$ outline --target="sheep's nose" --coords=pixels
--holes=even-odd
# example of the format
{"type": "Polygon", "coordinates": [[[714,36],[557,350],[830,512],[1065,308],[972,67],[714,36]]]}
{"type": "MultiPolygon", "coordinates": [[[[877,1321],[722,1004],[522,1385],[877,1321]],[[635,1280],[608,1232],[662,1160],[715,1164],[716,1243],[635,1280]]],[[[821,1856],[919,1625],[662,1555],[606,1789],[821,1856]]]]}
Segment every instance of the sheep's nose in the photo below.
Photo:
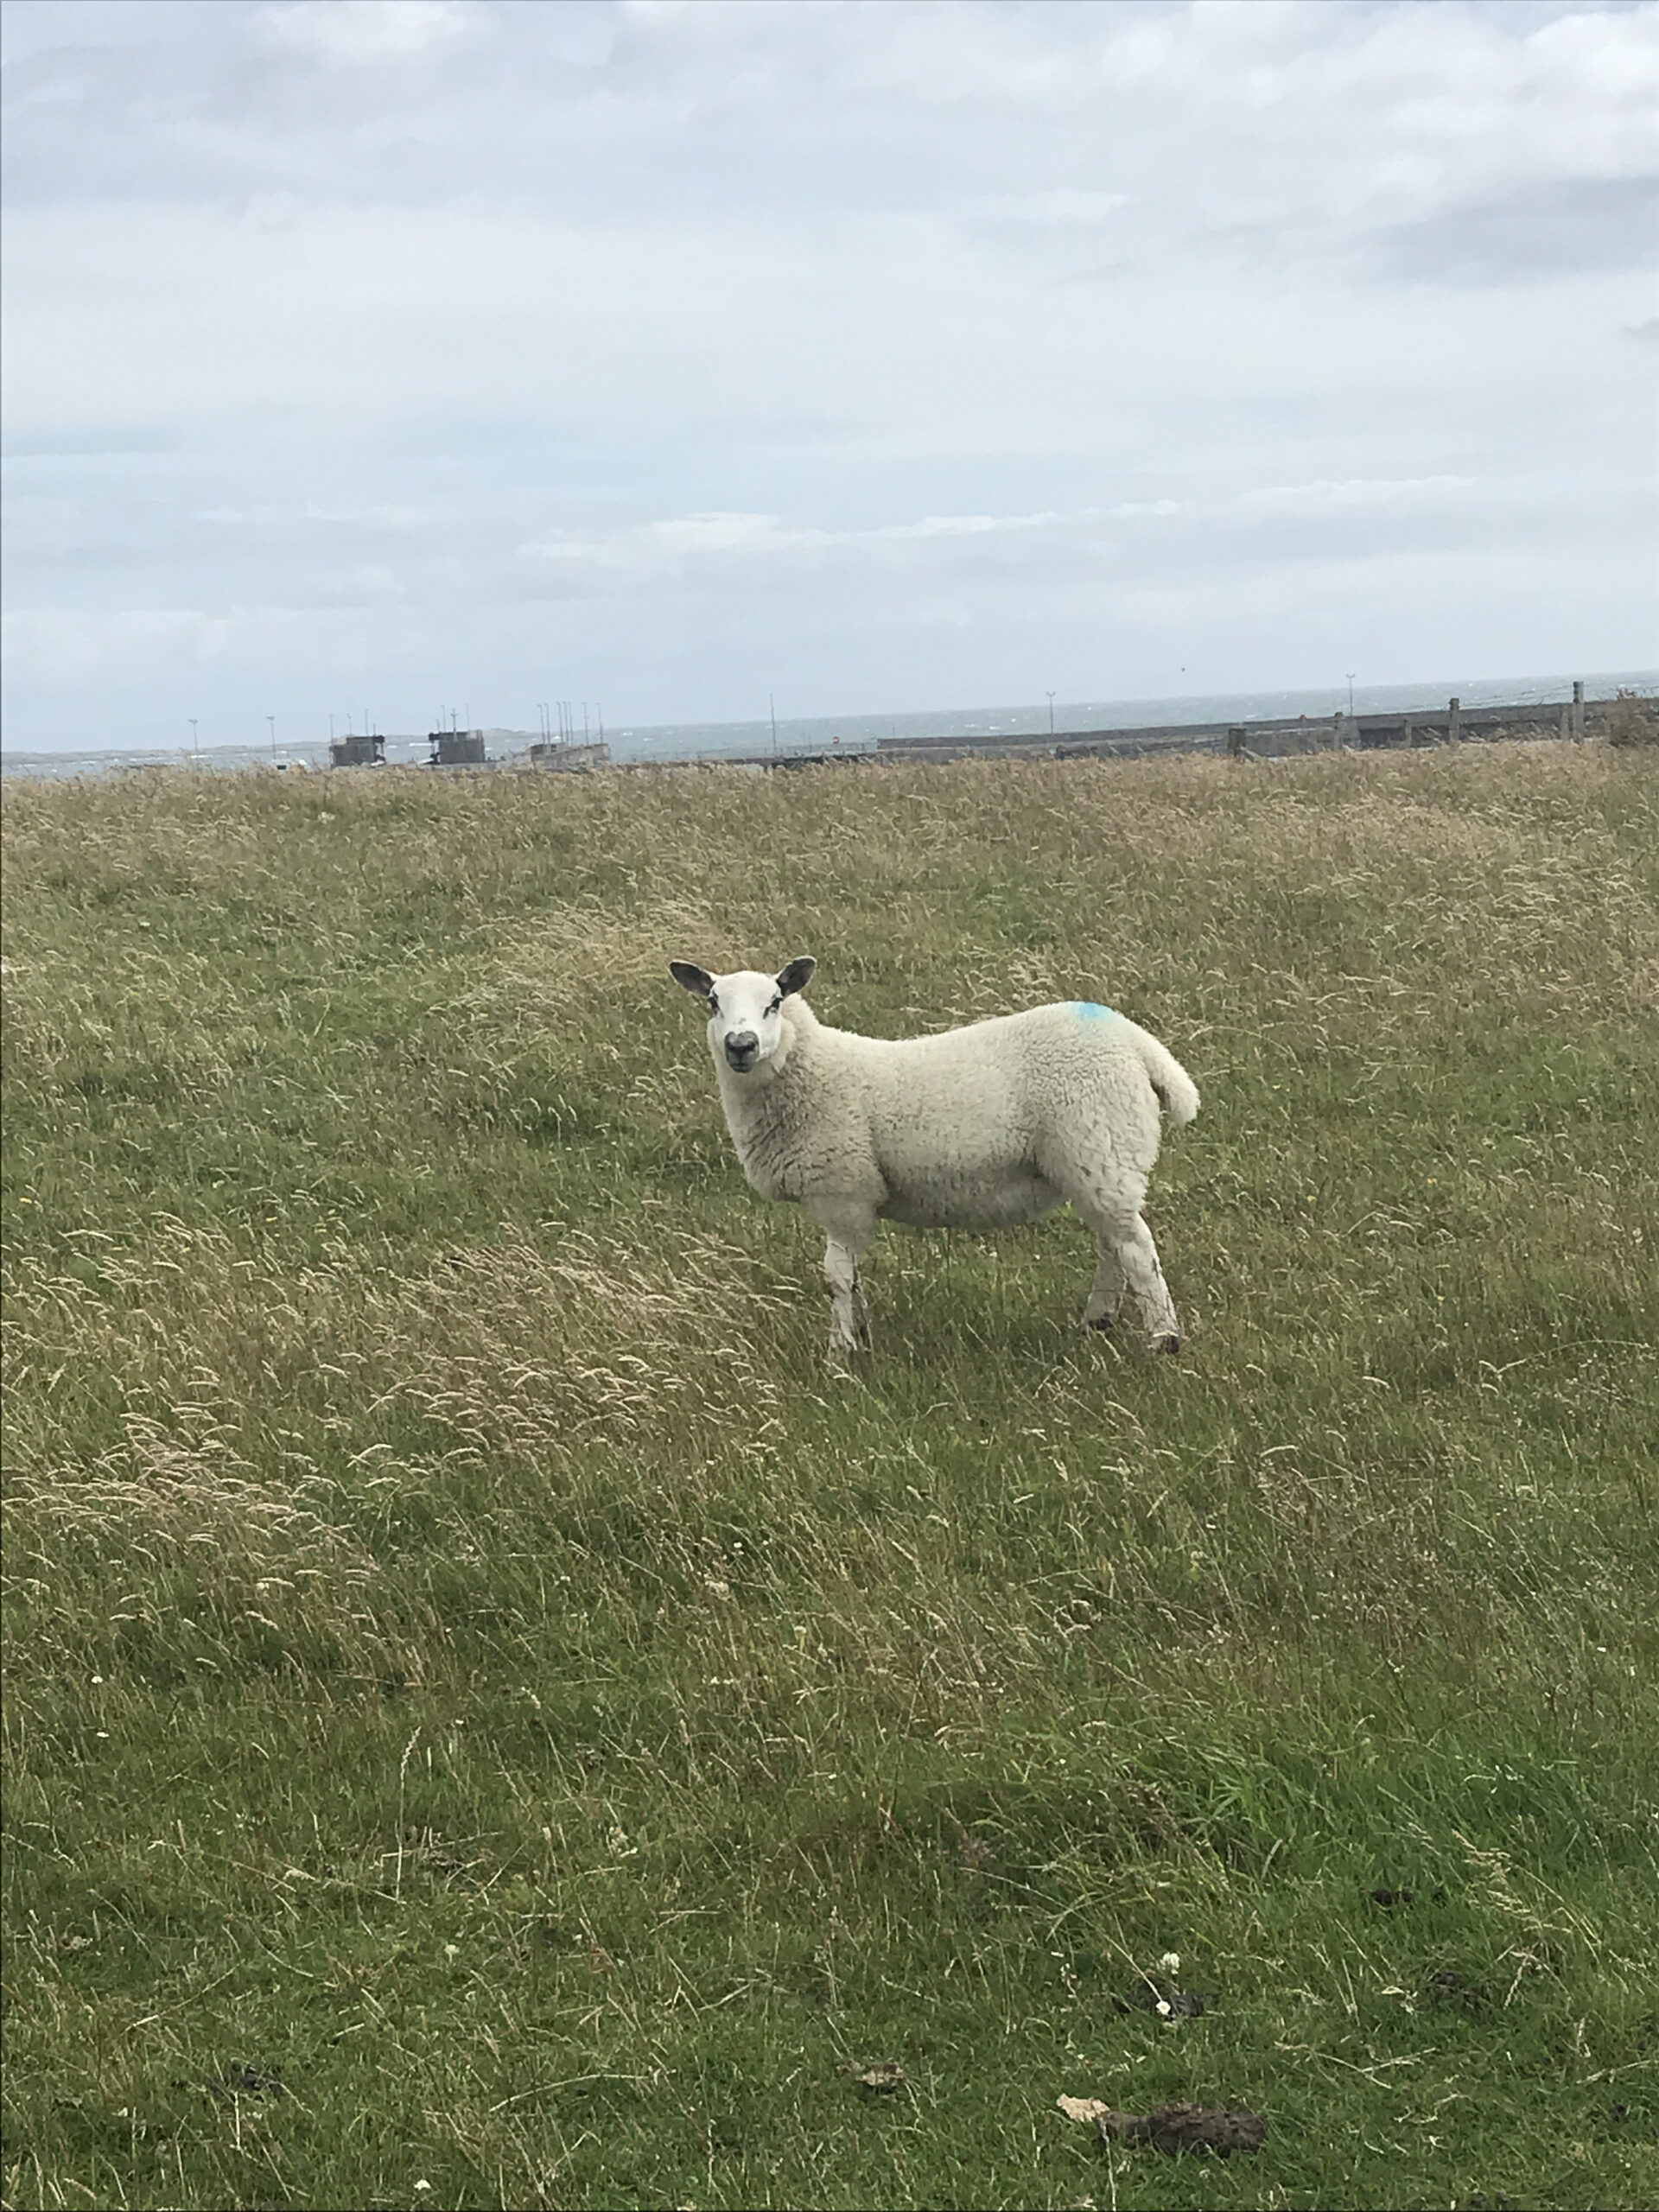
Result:
{"type": "Polygon", "coordinates": [[[728,1064],[735,1070],[741,1071],[747,1069],[757,1057],[759,1040],[754,1033],[746,1031],[728,1034],[725,1040],[724,1049],[728,1064]]]}

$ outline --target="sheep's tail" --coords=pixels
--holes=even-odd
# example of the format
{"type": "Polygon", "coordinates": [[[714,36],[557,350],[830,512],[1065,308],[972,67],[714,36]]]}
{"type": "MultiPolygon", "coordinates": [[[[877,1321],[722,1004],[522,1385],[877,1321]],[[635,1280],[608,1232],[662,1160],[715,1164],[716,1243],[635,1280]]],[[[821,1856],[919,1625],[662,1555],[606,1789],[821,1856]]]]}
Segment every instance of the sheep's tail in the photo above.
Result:
{"type": "Polygon", "coordinates": [[[1198,1088],[1175,1058],[1156,1038],[1135,1027],[1135,1042],[1152,1085],[1170,1122],[1178,1128],[1192,1122],[1198,1112],[1200,1101],[1198,1088]]]}

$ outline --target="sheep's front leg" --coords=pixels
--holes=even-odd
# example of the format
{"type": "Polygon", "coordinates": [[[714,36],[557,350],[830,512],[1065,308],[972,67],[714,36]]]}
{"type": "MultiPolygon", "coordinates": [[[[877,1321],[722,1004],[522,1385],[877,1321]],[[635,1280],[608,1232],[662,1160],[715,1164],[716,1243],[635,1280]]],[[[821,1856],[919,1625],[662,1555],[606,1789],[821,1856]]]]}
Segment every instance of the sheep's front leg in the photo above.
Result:
{"type": "Polygon", "coordinates": [[[812,1208],[812,1211],[825,1232],[827,1239],[823,1270],[831,1300],[830,1354],[832,1361],[847,1360],[868,1346],[868,1310],[860,1279],[859,1261],[875,1228],[874,1218],[851,1209],[812,1208]]]}
{"type": "Polygon", "coordinates": [[[823,1270],[831,1294],[830,1357],[835,1357],[853,1356],[864,1348],[868,1340],[868,1306],[861,1284],[856,1255],[842,1243],[831,1237],[827,1243],[823,1270]]]}

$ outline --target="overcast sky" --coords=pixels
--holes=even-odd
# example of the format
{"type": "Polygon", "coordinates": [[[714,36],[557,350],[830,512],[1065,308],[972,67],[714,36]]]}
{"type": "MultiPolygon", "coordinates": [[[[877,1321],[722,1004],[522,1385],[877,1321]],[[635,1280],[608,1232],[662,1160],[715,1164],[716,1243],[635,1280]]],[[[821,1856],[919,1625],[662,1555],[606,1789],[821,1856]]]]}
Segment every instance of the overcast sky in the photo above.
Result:
{"type": "Polygon", "coordinates": [[[535,728],[538,700],[602,698],[608,723],[822,714],[1192,693],[1652,666],[1656,642],[1656,174],[1659,12],[1649,7],[1440,0],[4,0],[6,744],[16,750],[99,744],[203,743],[325,734],[330,709],[416,731],[452,702],[480,723],[535,728]]]}

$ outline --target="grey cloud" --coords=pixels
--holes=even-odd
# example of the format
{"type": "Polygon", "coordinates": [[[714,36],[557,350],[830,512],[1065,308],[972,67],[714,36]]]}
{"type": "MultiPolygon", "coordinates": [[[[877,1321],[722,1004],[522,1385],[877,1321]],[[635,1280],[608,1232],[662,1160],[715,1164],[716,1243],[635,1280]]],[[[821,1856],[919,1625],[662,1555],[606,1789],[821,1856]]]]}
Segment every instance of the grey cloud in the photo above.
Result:
{"type": "Polygon", "coordinates": [[[1488,285],[1539,281],[1566,273],[1651,270],[1659,256],[1659,175],[1609,179],[1553,180],[1514,191],[1503,198],[1443,210],[1427,219],[1386,228],[1370,242],[1363,259],[1368,274],[1380,282],[1424,282],[1440,285],[1488,285]]]}

